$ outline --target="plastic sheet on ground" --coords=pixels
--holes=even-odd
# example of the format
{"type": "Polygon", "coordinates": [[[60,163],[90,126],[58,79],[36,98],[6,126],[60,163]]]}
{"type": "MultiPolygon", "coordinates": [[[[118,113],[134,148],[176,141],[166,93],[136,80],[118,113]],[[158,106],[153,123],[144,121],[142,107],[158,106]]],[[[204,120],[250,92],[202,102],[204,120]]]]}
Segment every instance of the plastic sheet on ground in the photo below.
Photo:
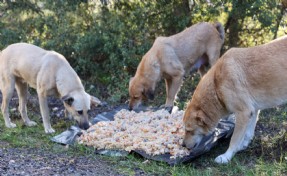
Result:
{"type": "Polygon", "coordinates": [[[71,126],[69,129],[56,136],[54,136],[51,140],[57,143],[63,144],[66,145],[70,145],[74,143],[76,138],[82,134],[81,129],[79,127],[75,126],[71,126]]]}
{"type": "MultiPolygon", "coordinates": [[[[230,115],[230,116],[226,118],[221,120],[213,133],[205,137],[198,146],[192,149],[190,155],[180,158],[170,158],[170,154],[157,155],[153,156],[147,154],[143,151],[138,150],[132,151],[142,156],[143,157],[151,160],[162,161],[172,165],[189,162],[194,159],[203,154],[209,151],[217,144],[219,140],[230,137],[233,132],[234,128],[234,115],[230,115]]],[[[65,144],[73,144],[76,138],[81,135],[81,131],[77,126],[72,126],[67,130],[60,134],[50,139],[56,143],[65,144]]],[[[114,120],[114,115],[122,109],[127,108],[122,106],[110,112],[106,112],[99,114],[94,118],[92,119],[91,124],[95,124],[100,121],[110,121],[114,120]]],[[[129,154],[129,153],[125,151],[115,150],[96,150],[96,153],[111,156],[125,156],[129,154]]],[[[159,110],[157,108],[146,107],[148,108],[141,108],[137,111],[150,111],[159,110]]]]}

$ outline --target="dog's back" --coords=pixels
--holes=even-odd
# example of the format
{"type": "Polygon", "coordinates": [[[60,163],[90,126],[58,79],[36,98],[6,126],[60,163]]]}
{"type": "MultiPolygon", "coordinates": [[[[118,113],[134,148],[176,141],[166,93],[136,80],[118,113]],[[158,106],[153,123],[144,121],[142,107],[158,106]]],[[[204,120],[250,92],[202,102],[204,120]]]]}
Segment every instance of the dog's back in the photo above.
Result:
{"type": "Polygon", "coordinates": [[[234,97],[237,97],[243,101],[249,100],[253,105],[259,109],[263,109],[275,106],[286,102],[287,96],[287,37],[283,37],[266,44],[249,48],[237,48],[231,49],[225,54],[222,57],[215,66],[216,68],[215,79],[220,80],[221,82],[223,92],[230,92],[230,95],[234,94],[234,97]]]}
{"type": "Polygon", "coordinates": [[[221,45],[223,44],[224,40],[224,33],[223,26],[219,23],[212,24],[207,22],[202,22],[191,26],[187,28],[181,32],[171,36],[169,38],[176,42],[174,43],[176,48],[183,48],[182,44],[183,45],[187,43],[192,42],[193,45],[192,45],[187,47],[194,47],[197,43],[201,43],[214,42],[218,42],[220,46],[221,45]]]}
{"type": "MultiPolygon", "coordinates": [[[[206,48],[215,47],[221,47],[224,41],[224,30],[223,32],[220,26],[220,23],[212,24],[206,22],[202,22],[191,26],[187,28],[181,32],[171,36],[167,37],[159,37],[156,39],[160,43],[166,43],[171,45],[176,51],[178,55],[182,55],[183,58],[186,53],[186,52],[193,53],[198,53],[200,52],[201,54],[206,51],[206,48]]],[[[191,57],[189,56],[191,55],[187,56],[185,57],[191,57]]],[[[156,40],[155,43],[157,42],[156,40]]]]}
{"type": "Polygon", "coordinates": [[[1,55],[0,60],[1,65],[9,64],[13,64],[18,66],[21,67],[21,65],[25,66],[27,66],[22,64],[26,64],[30,67],[34,67],[32,66],[35,65],[39,64],[39,63],[45,54],[47,54],[47,51],[41,48],[31,44],[23,43],[17,43],[15,44],[9,45],[8,47],[3,50],[1,55]],[[32,64],[29,63],[34,63],[32,64]]]}
{"type": "MultiPolygon", "coordinates": [[[[221,48],[224,42],[224,31],[223,26],[219,23],[212,24],[207,22],[202,22],[191,26],[191,27],[187,28],[181,32],[171,36],[167,37],[158,37],[155,41],[151,50],[156,50],[164,52],[174,52],[179,60],[185,68],[185,70],[189,70],[192,65],[201,57],[204,55],[208,55],[208,60],[207,62],[211,65],[213,65],[219,57],[221,48]]],[[[153,53],[156,51],[152,51],[153,53]]]]}
{"type": "Polygon", "coordinates": [[[48,51],[34,45],[25,43],[17,43],[8,46],[7,48],[2,51],[0,58],[0,75],[2,78],[9,79],[9,77],[14,76],[20,79],[25,80],[31,87],[36,88],[37,84],[37,77],[40,71],[45,70],[51,74],[55,74],[54,71],[59,69],[57,68],[64,65],[62,64],[69,64],[62,55],[53,51],[48,51]]]}

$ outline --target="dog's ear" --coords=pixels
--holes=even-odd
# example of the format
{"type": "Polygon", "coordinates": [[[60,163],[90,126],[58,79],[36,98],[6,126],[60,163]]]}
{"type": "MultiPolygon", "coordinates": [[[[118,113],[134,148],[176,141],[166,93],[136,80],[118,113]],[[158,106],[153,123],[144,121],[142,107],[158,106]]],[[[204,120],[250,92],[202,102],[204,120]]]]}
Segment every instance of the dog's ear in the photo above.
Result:
{"type": "Polygon", "coordinates": [[[90,95],[90,101],[92,106],[98,106],[102,104],[102,102],[96,97],[90,95]]]}
{"type": "Polygon", "coordinates": [[[154,91],[150,90],[152,89],[148,89],[143,91],[144,96],[151,100],[155,99],[154,98],[154,91]]]}
{"type": "Polygon", "coordinates": [[[204,131],[208,132],[211,127],[209,126],[213,123],[209,121],[208,118],[204,117],[206,116],[200,116],[202,117],[197,116],[196,119],[198,127],[199,125],[204,131]]]}
{"type": "Polygon", "coordinates": [[[70,106],[71,106],[74,101],[74,98],[67,95],[63,97],[62,96],[62,101],[63,101],[70,106]]]}
{"type": "Polygon", "coordinates": [[[205,127],[206,125],[206,124],[203,118],[202,117],[198,117],[197,115],[196,120],[198,125],[202,127],[205,127]]]}
{"type": "Polygon", "coordinates": [[[91,97],[90,98],[90,100],[91,106],[98,107],[103,107],[109,105],[107,103],[100,100],[98,98],[88,94],[87,92],[87,96],[91,97]]]}
{"type": "Polygon", "coordinates": [[[211,127],[212,123],[213,124],[206,116],[201,113],[198,113],[202,115],[201,116],[197,116],[195,119],[197,123],[197,125],[201,127],[204,131],[208,132],[211,127]]]}

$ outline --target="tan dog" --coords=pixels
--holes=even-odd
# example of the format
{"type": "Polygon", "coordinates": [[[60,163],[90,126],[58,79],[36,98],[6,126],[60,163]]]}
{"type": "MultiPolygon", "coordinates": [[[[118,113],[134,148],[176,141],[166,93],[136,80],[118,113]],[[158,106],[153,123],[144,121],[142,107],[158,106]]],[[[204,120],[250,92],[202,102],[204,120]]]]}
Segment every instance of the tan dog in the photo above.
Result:
{"type": "Polygon", "coordinates": [[[16,125],[10,121],[8,108],[15,86],[19,97],[19,110],[23,120],[27,126],[33,126],[37,124],[28,118],[26,105],[27,101],[28,85],[36,89],[38,95],[41,113],[43,120],[44,128],[46,133],[51,133],[55,132],[51,126],[48,106],[47,101],[47,96],[54,95],[61,97],[67,112],[73,116],[81,128],[87,129],[89,127],[88,116],[87,112],[90,108],[90,103],[98,104],[101,103],[96,97],[92,97],[86,93],[80,79],[64,57],[58,53],[51,51],[47,51],[31,44],[21,43],[16,44],[12,44],[2,51],[0,58],[0,87],[3,97],[1,109],[4,117],[6,127],[11,128],[17,127],[16,125]]]}
{"type": "Polygon", "coordinates": [[[209,23],[203,22],[194,25],[175,35],[168,37],[158,37],[155,41],[152,47],[143,57],[137,69],[135,76],[130,80],[129,87],[130,100],[129,105],[130,110],[134,109],[141,103],[142,99],[154,99],[154,91],[157,83],[161,77],[165,78],[167,95],[166,100],[165,107],[171,111],[175,97],[182,83],[184,74],[199,69],[200,74],[203,75],[206,70],[208,65],[213,65],[220,56],[220,50],[224,41],[224,31],[223,27],[219,22],[213,25],[209,23]]]}
{"type": "Polygon", "coordinates": [[[184,145],[191,148],[197,145],[205,135],[212,131],[217,125],[221,118],[229,114],[234,113],[236,118],[236,122],[235,127],[228,150],[223,154],[219,156],[214,160],[218,163],[225,163],[229,162],[235,153],[246,148],[249,144],[253,137],[256,124],[260,110],[276,106],[286,102],[287,98],[287,37],[285,36],[264,45],[248,48],[233,48],[226,52],[200,81],[191,100],[188,105],[184,117],[185,131],[184,145]]]}

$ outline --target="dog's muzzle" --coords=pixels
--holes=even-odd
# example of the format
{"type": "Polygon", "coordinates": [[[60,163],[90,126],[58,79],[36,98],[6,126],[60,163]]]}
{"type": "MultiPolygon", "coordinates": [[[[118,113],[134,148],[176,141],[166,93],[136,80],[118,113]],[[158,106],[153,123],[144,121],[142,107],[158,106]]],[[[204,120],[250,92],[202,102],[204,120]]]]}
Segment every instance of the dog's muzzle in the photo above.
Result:
{"type": "Polygon", "coordinates": [[[89,123],[85,122],[86,123],[80,123],[78,124],[80,128],[86,130],[90,127],[89,123]]]}

